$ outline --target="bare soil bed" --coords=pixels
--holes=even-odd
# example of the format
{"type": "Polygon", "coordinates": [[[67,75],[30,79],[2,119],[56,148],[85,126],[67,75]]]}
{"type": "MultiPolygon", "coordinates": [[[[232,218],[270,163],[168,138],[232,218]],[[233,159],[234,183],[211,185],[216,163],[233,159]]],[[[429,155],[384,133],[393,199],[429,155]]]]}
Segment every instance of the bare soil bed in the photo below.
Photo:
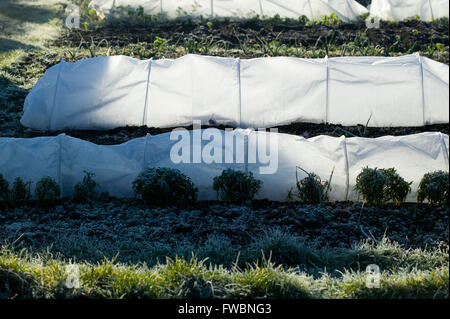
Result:
{"type": "Polygon", "coordinates": [[[149,208],[139,201],[135,200],[112,199],[105,202],[100,202],[89,205],[76,205],[67,200],[63,204],[50,209],[43,209],[34,205],[0,211],[0,241],[12,243],[17,246],[23,246],[39,252],[48,249],[54,253],[60,253],[69,258],[74,255],[92,262],[100,260],[104,257],[112,258],[120,251],[119,260],[125,262],[135,258],[141,258],[150,263],[157,261],[144,259],[160,257],[164,259],[164,253],[177,252],[177,248],[185,247],[188,254],[212,239],[225,247],[232,247],[237,251],[249,246],[254,240],[270,230],[295,236],[312,248],[350,248],[362,240],[379,241],[385,236],[407,248],[431,248],[449,242],[449,208],[445,206],[433,207],[427,205],[407,204],[400,206],[372,207],[363,207],[359,204],[345,202],[323,205],[303,205],[296,203],[281,203],[262,200],[253,202],[247,206],[226,205],[220,202],[200,202],[192,206],[184,207],[149,208]]]}
{"type": "Polygon", "coordinates": [[[59,46],[76,47],[83,43],[98,43],[103,40],[102,45],[124,46],[133,43],[153,43],[157,37],[167,40],[171,44],[183,43],[187,38],[199,42],[206,41],[219,44],[230,49],[234,49],[249,45],[267,43],[274,40],[284,45],[322,48],[326,46],[357,42],[361,44],[386,47],[396,52],[412,52],[423,49],[430,45],[439,43],[445,46],[449,46],[448,23],[440,22],[429,23],[417,20],[413,20],[394,23],[381,21],[380,28],[367,28],[365,22],[343,23],[336,25],[326,25],[322,24],[306,25],[297,22],[267,21],[253,19],[241,21],[184,21],[160,23],[152,23],[147,25],[119,22],[90,30],[65,31],[53,44],[59,46]]]}
{"type": "MultiPolygon", "coordinates": [[[[293,123],[293,124],[276,127],[280,133],[291,134],[308,138],[320,135],[325,135],[339,137],[343,135],[347,137],[352,137],[356,136],[374,138],[389,135],[396,136],[414,134],[424,132],[440,132],[445,134],[449,134],[449,124],[444,124],[430,125],[419,127],[384,127],[380,128],[374,127],[366,127],[362,125],[357,126],[345,127],[341,125],[305,123],[293,123]]],[[[173,128],[150,128],[144,126],[140,127],[123,127],[105,131],[87,130],[79,130],[46,132],[27,130],[22,131],[21,137],[55,136],[61,133],[65,133],[70,136],[89,141],[96,144],[105,145],[110,145],[124,143],[134,138],[143,137],[148,133],[152,135],[156,135],[171,132],[173,128]]],[[[207,128],[214,127],[220,129],[224,129],[228,127],[224,126],[202,126],[202,128],[207,128]]],[[[192,126],[187,126],[186,129],[192,130],[192,126]]]]}

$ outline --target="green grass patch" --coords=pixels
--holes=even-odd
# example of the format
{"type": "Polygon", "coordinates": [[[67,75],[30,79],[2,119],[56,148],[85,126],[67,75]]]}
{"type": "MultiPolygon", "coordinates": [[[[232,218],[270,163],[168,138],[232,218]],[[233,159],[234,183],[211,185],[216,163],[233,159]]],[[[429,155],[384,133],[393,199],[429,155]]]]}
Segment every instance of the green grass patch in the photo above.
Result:
{"type": "Polygon", "coordinates": [[[380,288],[366,288],[367,275],[364,270],[346,270],[339,276],[332,276],[325,271],[319,277],[313,277],[308,273],[297,268],[287,268],[266,259],[242,267],[234,266],[227,268],[220,265],[212,265],[206,260],[200,260],[194,256],[189,259],[177,257],[166,259],[165,263],[156,265],[150,268],[146,264],[124,265],[108,259],[98,263],[81,263],[73,264],[69,261],[55,258],[50,255],[32,255],[25,251],[15,252],[6,246],[0,250],[0,296],[4,298],[77,298],[81,297],[100,298],[323,298],[448,298],[449,271],[448,264],[433,268],[405,270],[396,266],[389,270],[381,271],[380,288]],[[75,280],[73,280],[75,266],[77,270],[75,280]]]}

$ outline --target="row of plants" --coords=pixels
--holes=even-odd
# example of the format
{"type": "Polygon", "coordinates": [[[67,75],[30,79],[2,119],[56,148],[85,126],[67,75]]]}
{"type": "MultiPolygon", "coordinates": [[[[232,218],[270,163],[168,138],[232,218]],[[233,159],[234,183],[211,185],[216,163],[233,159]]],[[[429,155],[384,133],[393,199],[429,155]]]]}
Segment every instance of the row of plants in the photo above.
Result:
{"type": "MultiPolygon", "coordinates": [[[[201,16],[197,17],[198,13],[199,5],[194,3],[189,11],[184,10],[179,6],[176,12],[178,16],[174,19],[169,19],[165,13],[161,14],[146,14],[142,6],[138,6],[137,8],[122,6],[117,7],[106,17],[102,12],[98,12],[94,9],[88,6],[90,0],[75,0],[75,3],[80,6],[80,13],[83,21],[82,25],[84,29],[94,28],[101,24],[105,24],[113,22],[125,21],[128,23],[132,23],[148,25],[157,24],[163,21],[171,20],[175,23],[188,20],[195,20],[216,22],[223,21],[231,21],[229,17],[219,17],[201,16]]],[[[275,23],[296,24],[304,26],[319,25],[334,26],[346,23],[337,15],[333,13],[329,15],[322,15],[320,19],[314,20],[310,20],[307,16],[302,15],[297,18],[290,18],[282,17],[278,14],[271,16],[255,14],[249,14],[246,19],[250,21],[264,22],[269,23],[275,23]]],[[[410,20],[420,21],[420,15],[415,15],[402,21],[406,22],[410,20]]],[[[360,16],[360,21],[365,21],[369,16],[369,12],[360,16]]],[[[435,19],[431,22],[448,22],[448,18],[435,19]]],[[[401,21],[392,20],[388,23],[397,23],[401,21]]]]}
{"type": "MultiPolygon", "coordinates": [[[[7,180],[0,173],[0,207],[10,207],[19,206],[31,201],[32,197],[31,190],[31,182],[29,181],[25,182],[18,176],[10,186],[7,180]]],[[[61,190],[59,185],[54,179],[49,176],[47,176],[40,179],[36,184],[34,192],[37,202],[43,206],[49,207],[53,206],[59,202],[61,198],[61,190]]],[[[106,193],[98,193],[96,189],[98,185],[93,179],[94,173],[86,171],[83,180],[75,185],[74,190],[74,194],[72,200],[76,203],[84,203],[95,200],[100,200],[110,196],[106,193]]]]}
{"type": "MultiPolygon", "coordinates": [[[[215,22],[226,21],[231,21],[233,18],[225,17],[213,17],[201,15],[197,17],[199,8],[197,4],[192,5],[191,10],[187,11],[180,7],[177,8],[176,13],[177,16],[173,19],[168,18],[166,13],[146,14],[142,5],[136,8],[124,6],[115,7],[113,11],[106,16],[101,12],[89,7],[88,5],[90,1],[83,0],[79,0],[74,2],[79,5],[81,18],[83,21],[81,24],[84,29],[91,29],[103,24],[123,22],[148,25],[157,24],[165,21],[169,21],[176,23],[195,20],[215,22]]],[[[315,20],[311,20],[305,15],[300,16],[296,19],[292,18],[283,18],[278,14],[271,16],[261,16],[257,14],[249,14],[246,19],[250,21],[263,21],[268,23],[272,23],[276,22],[280,23],[297,24],[307,26],[320,24],[321,25],[334,26],[344,23],[335,13],[328,15],[324,15],[319,19],[315,20]]],[[[361,16],[361,20],[365,20],[369,14],[361,16]]],[[[421,19],[417,16],[412,18],[419,20],[421,19]]]]}
{"type": "MultiPolygon", "coordinates": [[[[408,182],[398,174],[395,168],[390,168],[386,169],[365,167],[357,177],[354,189],[366,205],[384,205],[388,203],[393,203],[398,205],[404,202],[411,191],[411,186],[412,182],[408,182]]],[[[419,185],[417,193],[417,200],[420,204],[426,201],[433,205],[448,205],[449,173],[442,171],[435,171],[424,175],[419,185]]],[[[288,196],[291,200],[295,195],[301,202],[308,203],[321,203],[327,201],[333,172],[332,172],[328,181],[322,181],[320,177],[313,173],[310,173],[300,168],[308,175],[307,177],[299,181],[297,176],[296,193],[291,191],[288,196]]]]}
{"type": "MultiPolygon", "coordinates": [[[[181,206],[196,203],[198,190],[190,178],[177,169],[163,168],[149,168],[140,173],[131,185],[136,196],[143,200],[147,205],[156,206],[181,206]]],[[[411,191],[411,182],[407,182],[396,172],[395,168],[384,169],[364,167],[357,177],[354,189],[360,196],[366,205],[383,205],[389,203],[400,204],[404,202],[411,191]]],[[[238,204],[250,203],[261,188],[262,182],[254,178],[252,173],[227,169],[214,179],[212,187],[217,193],[218,198],[227,203],[238,204]]],[[[332,172],[328,181],[323,181],[317,175],[298,168],[306,173],[306,177],[299,181],[297,173],[296,187],[289,192],[288,198],[292,200],[296,199],[303,203],[317,204],[327,202],[331,186],[332,172]]],[[[436,171],[425,174],[420,182],[417,194],[417,200],[420,204],[426,201],[433,205],[448,205],[449,173],[442,171],[436,171]]],[[[1,206],[15,206],[24,204],[32,199],[31,188],[31,182],[24,182],[20,177],[16,178],[11,186],[0,173],[0,200],[1,206]]],[[[108,200],[109,194],[105,192],[97,192],[98,185],[93,178],[95,173],[86,171],[83,180],[75,185],[72,200],[76,203],[87,203],[99,200],[108,200]]],[[[59,202],[61,195],[60,187],[56,181],[47,176],[37,181],[35,189],[35,198],[43,206],[52,206],[59,202]]]]}
{"type": "MultiPolygon", "coordinates": [[[[336,31],[326,36],[319,36],[315,45],[311,47],[304,47],[299,43],[288,45],[278,40],[278,35],[274,40],[267,41],[263,38],[256,41],[247,41],[241,42],[238,36],[240,56],[250,57],[261,56],[293,56],[301,58],[322,58],[326,56],[395,56],[399,53],[410,53],[418,52],[427,57],[437,59],[441,62],[446,63],[448,59],[448,46],[443,43],[435,43],[432,38],[427,45],[418,45],[417,41],[411,41],[409,48],[402,48],[401,39],[405,34],[395,36],[397,41],[389,45],[373,44],[366,38],[367,28],[363,28],[364,32],[358,32],[352,41],[337,45],[336,31]]],[[[128,55],[145,59],[152,57],[165,56],[169,53],[173,56],[181,50],[185,53],[228,56],[224,53],[230,51],[236,53],[236,48],[222,39],[218,40],[212,35],[205,38],[188,35],[180,38],[174,42],[156,36],[154,43],[141,42],[135,45],[129,53],[125,48],[109,45],[108,38],[101,39],[98,43],[107,47],[106,55],[120,54],[128,55]]],[[[126,23],[140,25],[153,24],[158,26],[162,23],[167,24],[168,28],[172,25],[183,23],[189,24],[195,22],[191,19],[177,19],[170,21],[161,21],[160,15],[152,16],[145,15],[142,8],[117,12],[111,16],[109,22],[99,24],[98,16],[94,9],[89,9],[83,5],[82,15],[86,21],[83,25],[85,30],[97,30],[100,25],[113,25],[114,17],[127,16],[126,23]]],[[[344,23],[334,13],[315,21],[310,21],[304,16],[294,19],[276,17],[261,20],[258,16],[245,20],[249,24],[255,23],[265,25],[279,24],[286,25],[304,26],[325,25],[331,27],[338,26],[344,23]]],[[[231,19],[210,19],[200,18],[197,22],[211,30],[215,27],[230,23],[231,19]]],[[[89,50],[89,57],[95,57],[98,50],[91,35],[91,42],[82,39],[78,48],[85,48],[89,50]]],[[[392,21],[387,23],[395,24],[413,21],[420,22],[420,18],[416,16],[401,22],[392,21]]],[[[448,18],[443,18],[430,22],[440,25],[448,25],[448,18]]],[[[405,35],[408,40],[416,37],[421,32],[414,28],[411,35],[405,35]]],[[[73,50],[69,50],[69,57],[75,58],[78,53],[73,50]]],[[[82,37],[80,31],[76,34],[82,37]]],[[[366,19],[365,15],[360,22],[366,19]]],[[[185,11],[182,15],[188,15],[185,11]]]]}
{"type": "Polygon", "coordinates": [[[148,59],[152,57],[161,58],[169,58],[178,57],[188,54],[195,54],[221,56],[239,56],[248,58],[263,57],[285,56],[301,58],[317,58],[347,56],[396,56],[404,54],[412,54],[417,52],[423,56],[445,63],[448,59],[448,46],[442,43],[435,43],[432,38],[427,45],[418,46],[415,42],[405,49],[401,48],[401,38],[397,35],[397,41],[390,45],[373,45],[367,38],[365,33],[355,35],[355,39],[338,45],[338,37],[334,33],[329,36],[319,36],[314,45],[302,45],[301,43],[289,44],[284,43],[277,38],[269,41],[262,38],[245,42],[240,42],[238,47],[221,40],[215,40],[212,35],[202,39],[189,35],[172,41],[156,36],[154,41],[150,43],[146,42],[131,43],[126,46],[118,46],[104,38],[96,43],[92,38],[89,42],[81,38],[79,46],[67,49],[64,58],[69,61],[76,61],[80,59],[101,56],[124,55],[142,59],[148,59]]]}

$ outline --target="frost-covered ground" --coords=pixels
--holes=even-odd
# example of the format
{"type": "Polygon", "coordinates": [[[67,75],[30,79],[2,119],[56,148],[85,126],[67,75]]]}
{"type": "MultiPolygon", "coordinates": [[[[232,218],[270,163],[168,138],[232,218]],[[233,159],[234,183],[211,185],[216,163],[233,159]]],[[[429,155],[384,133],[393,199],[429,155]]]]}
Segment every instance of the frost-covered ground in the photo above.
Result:
{"type": "Polygon", "coordinates": [[[64,6],[68,4],[69,0],[1,0],[0,5],[0,53],[17,50],[38,49],[44,49],[48,41],[56,38],[62,30],[61,21],[61,12],[64,6]]]}
{"type": "Polygon", "coordinates": [[[183,208],[148,208],[136,200],[113,200],[89,205],[75,205],[68,201],[49,210],[30,206],[0,211],[0,240],[4,243],[0,248],[0,298],[74,298],[78,297],[113,298],[448,298],[448,230],[448,207],[431,207],[424,205],[406,205],[401,207],[363,208],[358,204],[343,203],[320,206],[257,201],[248,206],[230,206],[215,202],[206,202],[183,208]],[[370,264],[379,265],[381,273],[380,287],[376,290],[366,287],[366,267],[370,264]],[[67,265],[78,267],[80,274],[80,288],[71,290],[64,283],[68,275],[67,265]]]}
{"type": "Polygon", "coordinates": [[[31,51],[41,53],[46,50],[49,41],[58,37],[62,31],[63,11],[69,0],[1,0],[0,5],[0,136],[15,136],[23,130],[19,122],[22,112],[24,98],[42,73],[41,69],[32,66],[34,59],[26,59],[31,51]],[[14,64],[18,61],[24,61],[24,67],[14,68],[14,64]]]}
{"type": "MultiPolygon", "coordinates": [[[[0,297],[71,297],[74,291],[60,291],[65,271],[56,271],[70,259],[86,263],[86,276],[82,291],[76,296],[111,297],[282,297],[371,298],[375,297],[448,298],[448,272],[449,208],[424,205],[410,205],[362,208],[360,204],[344,203],[320,206],[257,201],[248,206],[231,206],[216,202],[206,202],[183,208],[149,208],[135,200],[113,199],[88,205],[77,205],[67,200],[54,208],[44,209],[33,204],[8,210],[0,208],[0,241],[4,246],[0,250],[0,297]],[[215,265],[222,265],[227,269],[210,271],[195,261],[188,263],[179,260],[151,270],[139,270],[136,265],[145,262],[150,265],[177,255],[189,260],[193,254],[215,265]],[[364,267],[371,262],[381,265],[383,273],[382,290],[366,290],[364,284],[364,267]],[[237,264],[244,269],[246,263],[260,262],[269,259],[282,267],[274,268],[269,264],[242,270],[232,267],[237,264]],[[287,266],[297,267],[303,271],[283,272],[287,266]],[[131,268],[124,268],[115,262],[128,263],[131,268]],[[115,260],[96,265],[105,258],[115,260]],[[37,281],[43,273],[48,281],[37,281]],[[307,276],[322,277],[315,282],[307,276]]],[[[63,12],[68,0],[1,0],[0,5],[0,137],[30,137],[56,133],[34,132],[20,126],[24,97],[46,70],[64,58],[71,61],[102,55],[122,54],[139,58],[171,58],[190,53],[248,57],[284,55],[302,57],[315,57],[349,55],[382,55],[395,56],[419,51],[423,55],[448,64],[448,20],[430,24],[416,21],[383,25],[382,29],[368,32],[362,24],[300,26],[284,21],[259,22],[255,21],[210,23],[206,21],[140,25],[118,24],[113,26],[103,25],[87,13],[85,0],[76,0],[75,4],[81,4],[82,20],[89,23],[87,30],[62,31],[63,12]]],[[[384,128],[346,127],[299,123],[280,128],[281,132],[311,137],[319,134],[375,137],[390,134],[399,135],[425,131],[439,131],[448,134],[448,125],[416,128],[384,128]]],[[[117,144],[136,137],[164,132],[157,128],[135,128],[131,127],[105,132],[67,132],[72,135],[100,144],[117,144]]]]}
{"type": "MultiPolygon", "coordinates": [[[[297,242],[310,248],[351,248],[362,240],[379,241],[384,237],[408,247],[433,248],[442,243],[448,245],[449,233],[449,207],[431,207],[427,205],[406,204],[400,207],[363,207],[359,204],[343,203],[323,206],[257,201],[248,206],[227,205],[219,202],[203,202],[187,208],[149,208],[137,200],[114,200],[86,205],[77,205],[67,201],[63,204],[47,210],[37,207],[27,206],[0,212],[0,242],[9,242],[18,247],[27,247],[39,252],[49,250],[69,258],[75,258],[92,262],[102,260],[104,256],[112,258],[119,252],[118,260],[124,262],[146,261],[149,265],[155,263],[156,259],[164,260],[166,254],[172,256],[178,254],[189,257],[192,251],[199,251],[202,257],[210,257],[212,262],[230,264],[235,261],[238,252],[258,247],[268,253],[275,252],[291,242],[297,242]],[[204,244],[223,249],[219,256],[208,256],[204,244]],[[259,247],[264,241],[267,247],[259,247]]],[[[289,265],[296,266],[296,256],[292,256],[289,265]]]]}

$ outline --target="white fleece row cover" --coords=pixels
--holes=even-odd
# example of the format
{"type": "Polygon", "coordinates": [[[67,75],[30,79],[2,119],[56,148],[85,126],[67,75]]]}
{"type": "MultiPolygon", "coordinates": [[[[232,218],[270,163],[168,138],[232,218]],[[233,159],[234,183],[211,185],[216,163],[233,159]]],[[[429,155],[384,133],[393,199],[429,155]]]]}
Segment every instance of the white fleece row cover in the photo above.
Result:
{"type": "MultiPolygon", "coordinates": [[[[400,175],[407,181],[413,181],[412,190],[406,201],[416,202],[417,187],[425,173],[438,170],[448,171],[448,158],[449,136],[439,133],[424,133],[399,137],[389,136],[374,138],[317,136],[309,139],[291,135],[240,129],[234,131],[235,135],[234,144],[220,143],[220,138],[224,139],[224,131],[215,129],[214,138],[207,134],[207,130],[184,131],[190,147],[188,161],[193,162],[196,150],[200,150],[204,154],[212,154],[207,145],[219,145],[218,159],[207,164],[207,157],[202,157],[198,164],[186,163],[175,164],[171,159],[170,153],[174,145],[179,143],[180,139],[170,140],[170,133],[139,138],[120,145],[108,146],[98,145],[62,134],[56,137],[41,137],[28,139],[10,138],[0,138],[0,172],[11,183],[17,176],[32,182],[32,192],[37,181],[44,176],[50,176],[61,184],[63,196],[70,196],[73,192],[74,185],[82,179],[85,170],[94,172],[101,191],[108,191],[112,196],[125,197],[133,197],[132,182],[143,169],[151,167],[165,167],[178,169],[190,177],[198,188],[200,200],[213,200],[217,198],[212,186],[214,177],[220,175],[225,168],[251,172],[264,183],[257,197],[280,201],[288,201],[287,194],[296,184],[296,167],[299,166],[308,171],[315,173],[327,181],[334,167],[334,172],[331,183],[330,201],[359,200],[354,188],[357,176],[365,166],[384,168],[395,167],[400,175]],[[272,152],[278,151],[277,170],[275,174],[260,174],[260,168],[268,166],[268,161],[259,156],[251,156],[269,150],[269,144],[272,152]],[[231,150],[234,154],[228,162],[233,164],[226,164],[226,153],[231,150]]],[[[304,172],[298,171],[299,180],[307,176],[304,172]]]]}
{"type": "Polygon", "coordinates": [[[419,16],[422,21],[429,21],[446,17],[449,18],[449,0],[372,0],[370,8],[370,16],[377,17],[382,20],[390,21],[392,20],[397,21],[401,21],[408,18],[419,16]]]}
{"type": "Polygon", "coordinates": [[[296,19],[302,16],[306,16],[309,20],[317,20],[324,16],[328,16],[334,14],[344,21],[357,20],[359,16],[368,13],[367,9],[354,0],[94,0],[90,2],[89,7],[95,9],[99,13],[104,15],[109,14],[115,9],[120,7],[137,9],[138,7],[142,7],[146,15],[160,15],[171,19],[184,16],[190,16],[244,18],[248,18],[257,16],[264,17],[271,17],[278,15],[283,18],[291,18],[296,19]]]}
{"type": "Polygon", "coordinates": [[[271,127],[297,122],[330,123],[349,126],[368,123],[373,127],[417,126],[449,122],[449,66],[418,55],[395,57],[345,57],[318,59],[304,59],[285,57],[263,58],[244,60],[207,56],[187,55],[178,59],[140,60],[123,56],[99,57],[68,63],[64,61],[48,69],[26,98],[21,122],[24,126],[39,130],[92,129],[100,130],[126,126],[174,127],[191,125],[193,120],[202,120],[203,124],[221,124],[244,128],[256,128],[271,127]]]}

